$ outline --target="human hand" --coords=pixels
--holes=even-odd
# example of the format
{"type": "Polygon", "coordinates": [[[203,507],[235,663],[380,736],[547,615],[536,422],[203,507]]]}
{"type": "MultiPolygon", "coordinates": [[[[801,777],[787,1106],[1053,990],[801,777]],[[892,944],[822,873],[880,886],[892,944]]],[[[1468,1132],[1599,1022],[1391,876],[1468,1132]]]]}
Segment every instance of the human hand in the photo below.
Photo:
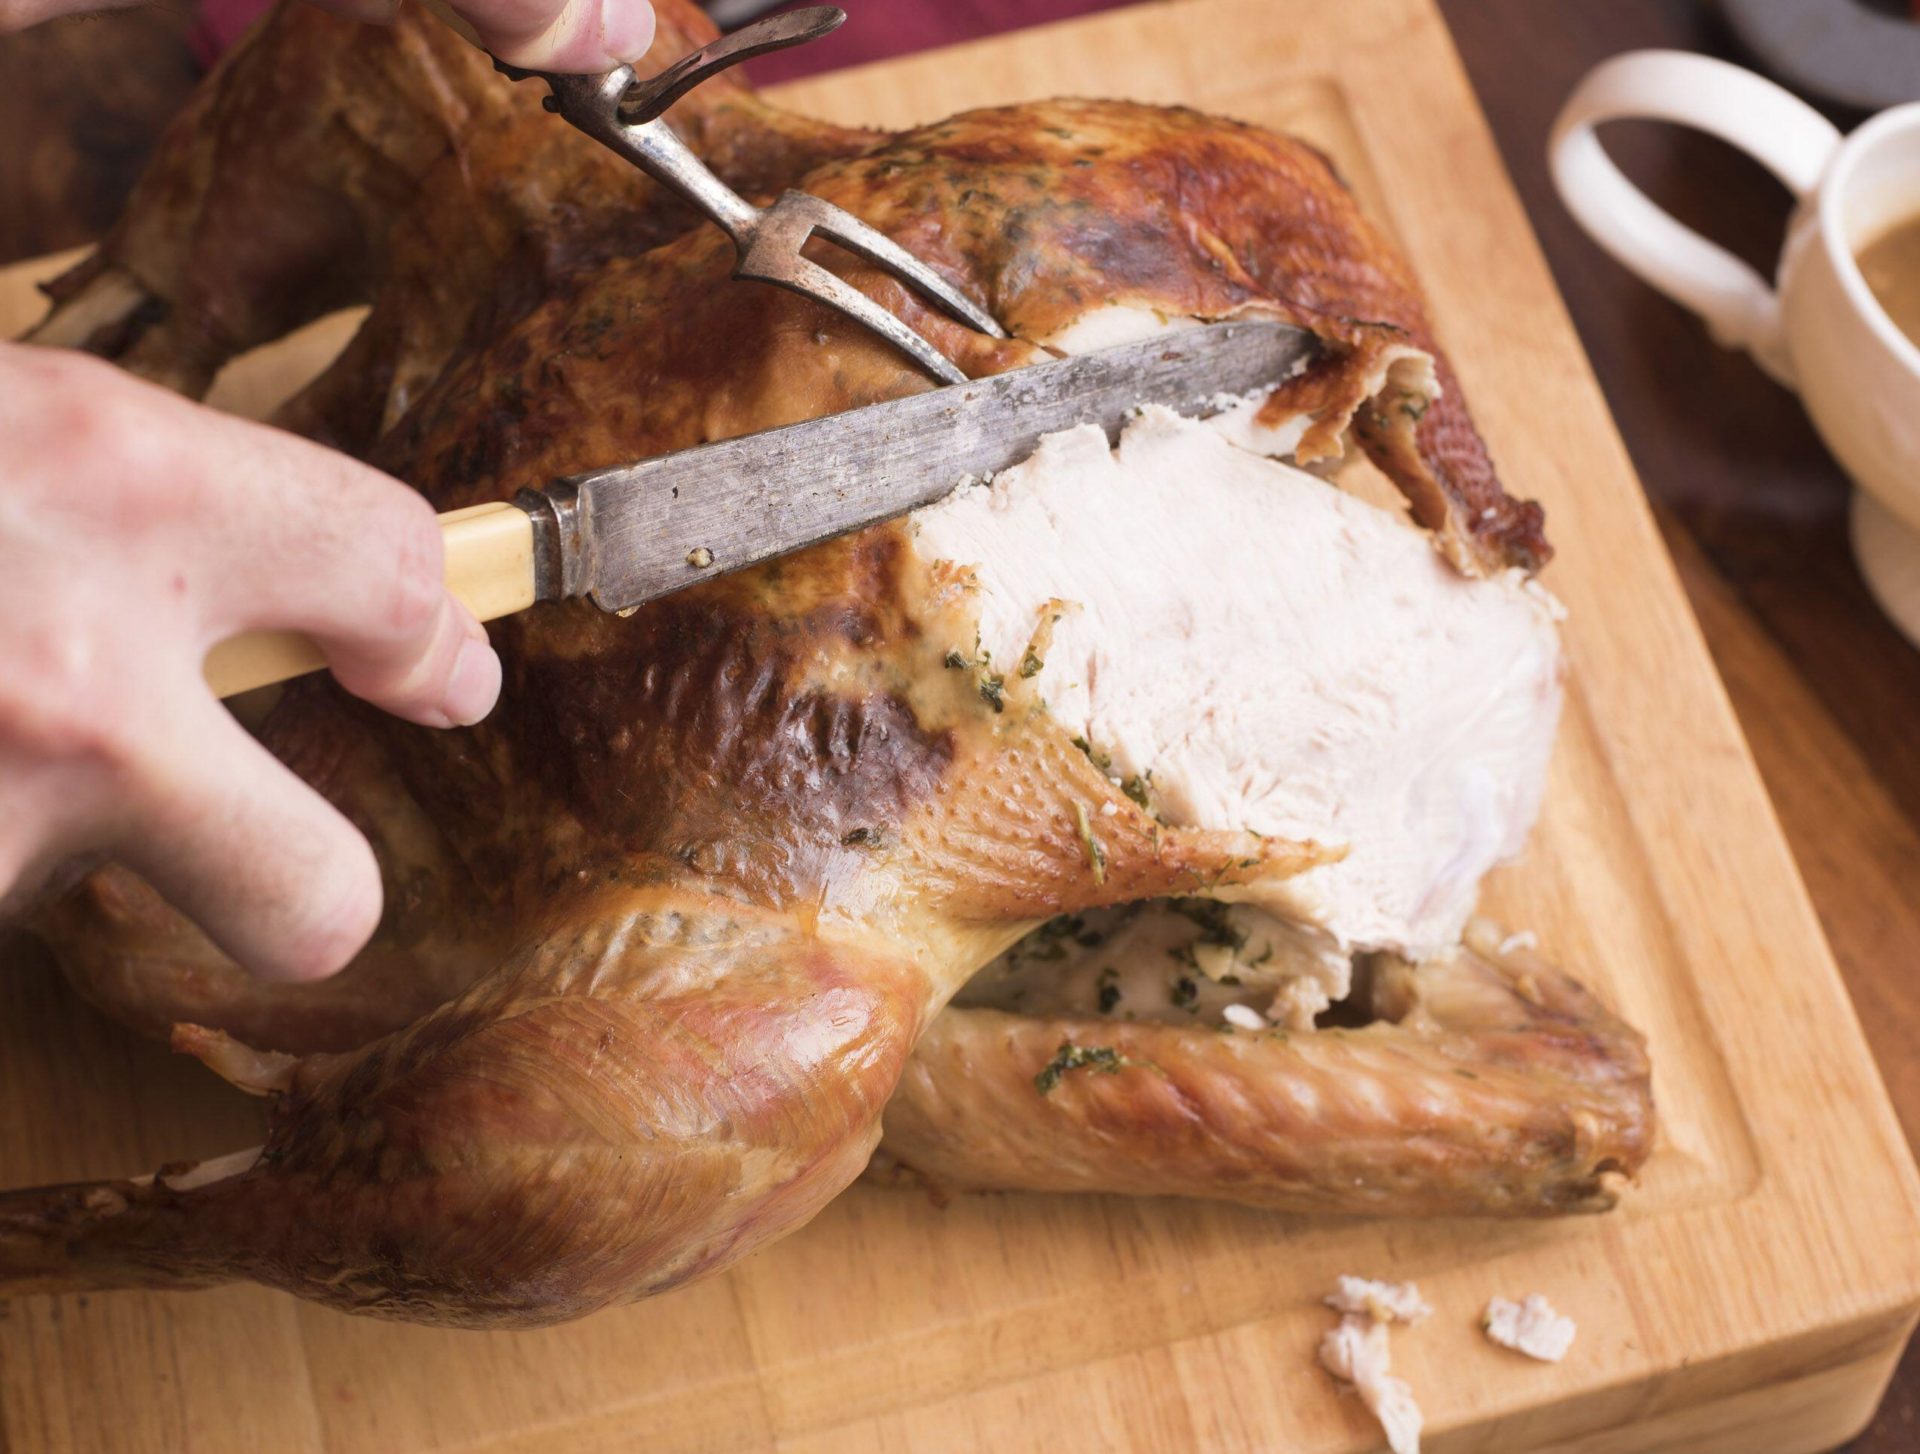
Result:
{"type": "MultiPolygon", "coordinates": [[[[449,7],[472,25],[484,47],[513,64],[555,71],[600,72],[639,58],[650,46],[654,31],[654,13],[648,0],[448,0],[449,7]]],[[[134,4],[140,0],[0,0],[0,34],[64,14],[134,4]]],[[[359,19],[383,22],[392,19],[398,0],[315,0],[329,9],[359,19]]]]}
{"type": "Polygon", "coordinates": [[[348,820],[256,743],[210,693],[200,674],[208,647],[245,629],[295,629],[313,636],[346,690],[412,721],[438,727],[475,722],[494,705],[501,671],[483,628],[443,586],[442,538],[432,507],[401,483],[308,441],[190,403],[84,355],[0,343],[0,804],[0,904],[22,899],[63,860],[104,853],[136,869],[240,963],[267,977],[306,980],[336,971],[368,940],[381,914],[381,884],[371,849],[348,820]]]}

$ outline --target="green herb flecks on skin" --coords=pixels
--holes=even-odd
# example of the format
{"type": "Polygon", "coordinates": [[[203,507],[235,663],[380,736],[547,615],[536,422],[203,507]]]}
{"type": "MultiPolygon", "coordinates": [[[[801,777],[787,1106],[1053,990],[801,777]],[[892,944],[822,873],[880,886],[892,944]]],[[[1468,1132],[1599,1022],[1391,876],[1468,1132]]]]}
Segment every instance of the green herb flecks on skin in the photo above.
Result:
{"type": "Polygon", "coordinates": [[[997,715],[1005,710],[1005,675],[991,671],[991,655],[982,645],[976,632],[975,656],[970,659],[957,649],[949,649],[942,658],[946,668],[952,670],[975,670],[979,673],[978,692],[997,715]]]}
{"type": "Polygon", "coordinates": [[[1105,882],[1108,858],[1105,848],[1093,833],[1085,805],[1075,802],[1074,809],[1076,824],[1081,843],[1096,884],[1105,882]]]}
{"type": "Polygon", "coordinates": [[[1130,1063],[1112,1047],[1086,1047],[1063,1040],[1050,1061],[1034,1077],[1035,1090],[1043,1096],[1052,1092],[1059,1084],[1063,1076],[1072,1071],[1085,1069],[1104,1074],[1114,1074],[1130,1063]]]}
{"type": "Polygon", "coordinates": [[[1151,805],[1149,797],[1149,785],[1151,773],[1143,775],[1136,775],[1129,777],[1122,782],[1121,787],[1123,794],[1144,810],[1151,811],[1151,805]]]}
{"type": "Polygon", "coordinates": [[[1109,755],[1094,748],[1086,738],[1077,736],[1072,739],[1074,746],[1080,750],[1104,773],[1109,773],[1111,768],[1111,759],[1109,755]]]}
{"type": "Polygon", "coordinates": [[[1036,676],[1044,669],[1045,663],[1043,653],[1050,646],[1053,629],[1061,619],[1062,613],[1056,610],[1047,615],[1045,619],[1035,630],[1024,650],[1017,670],[1021,679],[1030,679],[1036,676]]]}

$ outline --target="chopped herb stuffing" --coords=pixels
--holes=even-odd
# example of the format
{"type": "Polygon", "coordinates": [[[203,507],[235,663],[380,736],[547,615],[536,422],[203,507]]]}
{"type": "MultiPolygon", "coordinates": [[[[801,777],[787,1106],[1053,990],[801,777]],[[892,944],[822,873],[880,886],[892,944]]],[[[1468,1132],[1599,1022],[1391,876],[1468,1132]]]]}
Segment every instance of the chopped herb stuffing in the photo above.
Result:
{"type": "Polygon", "coordinates": [[[1228,905],[1216,900],[1201,898],[1181,898],[1169,900],[1169,907],[1201,928],[1198,943],[1223,946],[1236,951],[1244,947],[1247,941],[1247,933],[1232,922],[1228,905]]]}
{"type": "Polygon", "coordinates": [[[1170,1001],[1174,1006],[1185,1009],[1192,1013],[1196,1012],[1198,1000],[1198,985],[1192,977],[1183,975],[1176,980],[1170,989],[1170,1001]]]}
{"type": "Polygon", "coordinates": [[[1046,922],[1013,947],[1009,954],[1010,964],[1026,961],[1053,962],[1063,959],[1067,953],[1066,941],[1070,939],[1087,947],[1099,944],[1105,938],[1097,931],[1088,929],[1080,915],[1064,915],[1046,922]]]}

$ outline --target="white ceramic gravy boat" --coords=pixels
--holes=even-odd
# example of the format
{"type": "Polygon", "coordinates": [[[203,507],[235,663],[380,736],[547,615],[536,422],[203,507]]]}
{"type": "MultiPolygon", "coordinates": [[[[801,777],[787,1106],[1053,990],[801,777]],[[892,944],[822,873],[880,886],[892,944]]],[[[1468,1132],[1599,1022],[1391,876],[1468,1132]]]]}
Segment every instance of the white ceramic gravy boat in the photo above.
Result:
{"type": "Polygon", "coordinates": [[[1844,137],[1827,119],[1775,83],[1726,62],[1684,52],[1646,51],[1618,56],[1593,69],[1568,98],[1554,126],[1549,149],[1555,184],[1566,207],[1603,248],[1638,276],[1702,317],[1717,342],[1746,350],[1776,380],[1799,393],[1824,441],[1856,484],[1851,526],[1856,555],[1873,594],[1909,637],[1920,645],[1920,349],[1892,323],[1870,292],[1855,259],[1856,251],[1892,224],[1920,213],[1920,102],[1889,108],[1844,137]],[[1708,132],[1749,153],[1777,176],[1798,199],[1774,285],[1652,204],[1610,161],[1594,134],[1604,121],[1630,118],[1666,120],[1708,132]]]}

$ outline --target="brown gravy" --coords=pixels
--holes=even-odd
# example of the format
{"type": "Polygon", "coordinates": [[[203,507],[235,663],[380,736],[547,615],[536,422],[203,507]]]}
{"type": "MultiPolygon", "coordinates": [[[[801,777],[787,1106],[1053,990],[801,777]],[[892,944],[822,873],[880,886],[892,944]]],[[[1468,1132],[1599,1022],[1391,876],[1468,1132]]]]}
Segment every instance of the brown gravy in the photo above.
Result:
{"type": "Polygon", "coordinates": [[[1891,320],[1909,339],[1920,345],[1920,216],[1911,217],[1893,225],[1857,252],[1858,265],[1873,295],[1891,320]]]}

